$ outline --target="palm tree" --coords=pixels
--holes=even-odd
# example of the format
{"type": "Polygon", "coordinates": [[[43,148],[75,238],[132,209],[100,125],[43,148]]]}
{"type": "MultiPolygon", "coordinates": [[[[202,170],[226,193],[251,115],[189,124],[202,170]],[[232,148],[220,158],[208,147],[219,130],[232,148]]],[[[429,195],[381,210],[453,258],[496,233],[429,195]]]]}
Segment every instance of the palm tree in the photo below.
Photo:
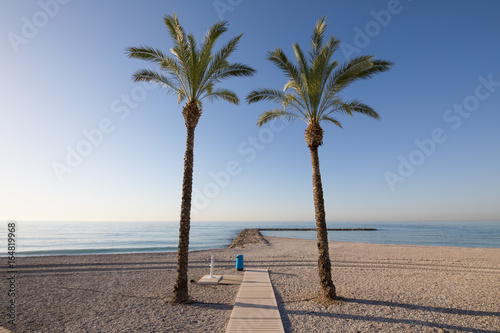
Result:
{"type": "Polygon", "coordinates": [[[187,34],[179,23],[177,14],[172,15],[165,15],[164,20],[174,45],[170,51],[174,56],[165,55],[161,50],[147,46],[131,47],[126,49],[128,57],[150,61],[157,66],[163,73],[148,69],[142,69],[133,74],[133,81],[138,82],[151,82],[166,88],[169,93],[175,93],[178,98],[178,103],[185,102],[182,113],[187,131],[186,149],[185,153],[179,236],[177,275],[172,303],[180,303],[188,300],[188,291],[187,274],[192,190],[193,172],[193,159],[194,135],[196,126],[202,113],[202,102],[206,97],[209,101],[224,100],[237,105],[239,100],[236,94],[231,90],[217,87],[218,82],[231,77],[252,76],[256,70],[248,66],[238,63],[230,63],[227,59],[236,49],[242,34],[232,39],[214,54],[213,48],[216,41],[227,29],[227,21],[221,21],[212,26],[207,32],[202,43],[198,48],[195,38],[191,33],[187,34]]]}
{"type": "Polygon", "coordinates": [[[323,193],[319,164],[318,147],[323,144],[323,130],[320,123],[332,123],[340,127],[341,123],[332,116],[336,114],[346,114],[351,116],[355,113],[360,113],[379,120],[379,115],[369,106],[357,100],[346,101],[338,94],[345,88],[358,79],[368,79],[374,74],[388,70],[392,65],[390,61],[378,60],[371,55],[365,55],[354,58],[345,62],[342,66],[338,66],[338,62],[331,59],[334,53],[339,47],[340,40],[332,37],[324,44],[325,32],[327,25],[325,16],[316,23],[311,42],[311,49],[306,56],[298,43],[293,44],[297,64],[292,64],[280,48],[268,52],[268,59],[281,70],[288,79],[283,90],[261,88],[253,91],[247,96],[247,102],[269,101],[281,104],[281,108],[273,109],[263,112],[256,123],[260,126],[276,118],[287,120],[301,119],[308,125],[305,131],[305,139],[311,153],[312,173],[318,252],[318,267],[321,290],[320,301],[328,301],[336,298],[335,286],[332,281],[323,193]]]}

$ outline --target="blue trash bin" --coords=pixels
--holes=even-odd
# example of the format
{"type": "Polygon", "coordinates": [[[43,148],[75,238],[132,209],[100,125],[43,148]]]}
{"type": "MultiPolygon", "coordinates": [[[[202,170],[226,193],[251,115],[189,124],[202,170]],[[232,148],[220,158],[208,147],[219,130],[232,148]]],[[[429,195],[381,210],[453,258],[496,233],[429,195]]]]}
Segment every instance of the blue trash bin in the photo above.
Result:
{"type": "Polygon", "coordinates": [[[236,268],[238,271],[242,271],[244,268],[244,264],[243,255],[237,255],[236,262],[236,268]]]}

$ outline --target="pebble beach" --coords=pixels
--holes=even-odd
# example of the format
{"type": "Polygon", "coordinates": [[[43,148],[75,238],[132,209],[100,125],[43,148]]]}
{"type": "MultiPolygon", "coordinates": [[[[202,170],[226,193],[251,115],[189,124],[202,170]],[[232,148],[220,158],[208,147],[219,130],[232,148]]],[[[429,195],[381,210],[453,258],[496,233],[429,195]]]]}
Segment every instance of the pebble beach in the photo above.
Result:
{"type": "MultiPolygon", "coordinates": [[[[195,279],[188,290],[193,303],[180,305],[168,304],[176,274],[176,253],[18,257],[17,262],[16,325],[7,324],[7,309],[3,305],[0,326],[15,332],[224,332],[240,285],[199,285],[195,282],[209,272],[210,255],[215,255],[215,275],[243,275],[234,268],[237,254],[243,254],[245,268],[268,268],[284,326],[286,332],[500,332],[500,249],[390,245],[338,242],[330,242],[333,277],[339,299],[333,306],[326,307],[314,301],[319,291],[316,242],[312,240],[272,237],[265,237],[265,242],[258,244],[238,244],[243,247],[189,252],[189,279],[195,279]]],[[[8,301],[7,290],[0,292],[0,303],[5,306],[8,301]]]]}

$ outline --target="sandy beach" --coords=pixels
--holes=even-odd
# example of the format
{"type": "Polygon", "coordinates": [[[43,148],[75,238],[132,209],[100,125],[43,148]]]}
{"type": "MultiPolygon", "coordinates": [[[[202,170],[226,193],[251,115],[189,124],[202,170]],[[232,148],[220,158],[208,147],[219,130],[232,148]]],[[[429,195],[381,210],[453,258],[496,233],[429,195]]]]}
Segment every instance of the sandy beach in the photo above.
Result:
{"type": "MultiPolygon", "coordinates": [[[[266,237],[268,244],[249,245],[244,248],[232,248],[190,252],[189,278],[197,279],[209,273],[209,255],[215,255],[216,261],[215,274],[237,275],[234,265],[237,254],[244,254],[245,268],[268,268],[286,332],[500,332],[500,249],[430,247],[331,242],[330,251],[333,264],[333,276],[340,301],[327,309],[314,301],[319,289],[316,265],[316,241],[273,237],[266,237]]],[[[36,257],[17,258],[18,272],[16,284],[17,324],[13,326],[7,323],[6,308],[8,300],[5,282],[0,295],[2,314],[0,325],[14,332],[224,332],[230,315],[239,285],[202,286],[190,283],[190,296],[196,301],[192,304],[172,306],[166,303],[174,284],[177,253],[158,254],[139,254],[36,257]]]]}

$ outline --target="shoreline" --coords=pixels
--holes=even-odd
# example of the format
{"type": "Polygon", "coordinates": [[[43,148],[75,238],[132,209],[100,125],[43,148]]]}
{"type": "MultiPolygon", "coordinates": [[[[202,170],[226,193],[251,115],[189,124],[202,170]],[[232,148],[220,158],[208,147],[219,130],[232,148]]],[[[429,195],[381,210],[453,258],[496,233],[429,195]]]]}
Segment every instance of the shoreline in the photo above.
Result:
{"type": "MultiPolygon", "coordinates": [[[[74,227],[70,224],[53,225],[49,227],[34,223],[18,226],[25,231],[19,239],[17,256],[34,256],[106,254],[133,253],[155,253],[176,252],[178,243],[176,236],[179,227],[171,223],[162,224],[158,223],[144,226],[135,222],[125,223],[124,227],[119,223],[86,226],[82,222],[74,227]],[[50,230],[60,230],[53,239],[50,230]],[[86,237],[90,240],[86,242],[81,237],[86,237]]],[[[358,243],[420,245],[489,248],[500,248],[500,221],[479,222],[475,223],[458,221],[451,224],[438,223],[437,225],[422,222],[410,224],[397,222],[386,222],[379,224],[367,224],[339,223],[331,224],[329,229],[339,229],[347,231],[329,231],[331,241],[345,241],[358,243]],[[348,231],[345,229],[364,229],[366,228],[379,229],[375,232],[348,231]]],[[[283,222],[265,225],[260,223],[228,223],[218,222],[202,223],[192,224],[190,250],[201,250],[213,248],[223,248],[231,244],[241,231],[247,228],[260,228],[263,235],[309,239],[316,239],[316,231],[266,231],[261,229],[314,229],[312,223],[287,223],[283,222]]]]}
{"type": "MultiPolygon", "coordinates": [[[[37,255],[30,254],[26,255],[20,252],[15,253],[17,258],[29,258],[52,257],[61,257],[66,256],[70,257],[77,256],[88,256],[123,255],[158,254],[178,253],[176,249],[175,251],[168,251],[162,252],[158,251],[154,252],[129,252],[107,253],[85,253],[63,254],[35,254],[37,255]]],[[[378,245],[390,245],[401,246],[422,247],[445,248],[468,249],[500,249],[500,247],[484,247],[462,246],[427,245],[404,244],[388,243],[351,242],[350,241],[329,241],[329,243],[344,243],[355,244],[378,245]]],[[[236,238],[230,243],[229,243],[223,247],[189,250],[190,253],[195,252],[226,249],[238,238],[236,238]]],[[[263,236],[263,238],[284,238],[296,240],[302,240],[315,241],[315,239],[300,238],[281,236],[263,236]]],[[[256,230],[271,231],[264,229],[258,229],[256,230]]]]}
{"type": "MultiPolygon", "coordinates": [[[[333,276],[340,302],[327,309],[313,301],[319,290],[316,241],[281,237],[264,237],[269,244],[252,244],[242,248],[230,248],[190,251],[188,277],[196,280],[209,273],[210,254],[215,256],[215,275],[238,275],[235,266],[236,255],[243,253],[245,268],[268,268],[286,332],[311,331],[319,332],[336,331],[433,332],[456,331],[479,332],[500,332],[500,280],[500,249],[397,245],[339,242],[329,242],[333,276]]],[[[154,253],[17,257],[18,291],[16,298],[18,315],[17,330],[53,332],[65,331],[84,332],[157,331],[182,332],[225,331],[239,286],[235,285],[202,286],[195,283],[189,283],[189,293],[196,302],[190,305],[174,306],[164,303],[169,297],[175,280],[177,252],[154,253]]],[[[3,291],[0,295],[0,304],[6,304],[7,294],[3,291]]],[[[11,328],[5,321],[5,312],[0,322],[0,327],[11,328]]]]}

